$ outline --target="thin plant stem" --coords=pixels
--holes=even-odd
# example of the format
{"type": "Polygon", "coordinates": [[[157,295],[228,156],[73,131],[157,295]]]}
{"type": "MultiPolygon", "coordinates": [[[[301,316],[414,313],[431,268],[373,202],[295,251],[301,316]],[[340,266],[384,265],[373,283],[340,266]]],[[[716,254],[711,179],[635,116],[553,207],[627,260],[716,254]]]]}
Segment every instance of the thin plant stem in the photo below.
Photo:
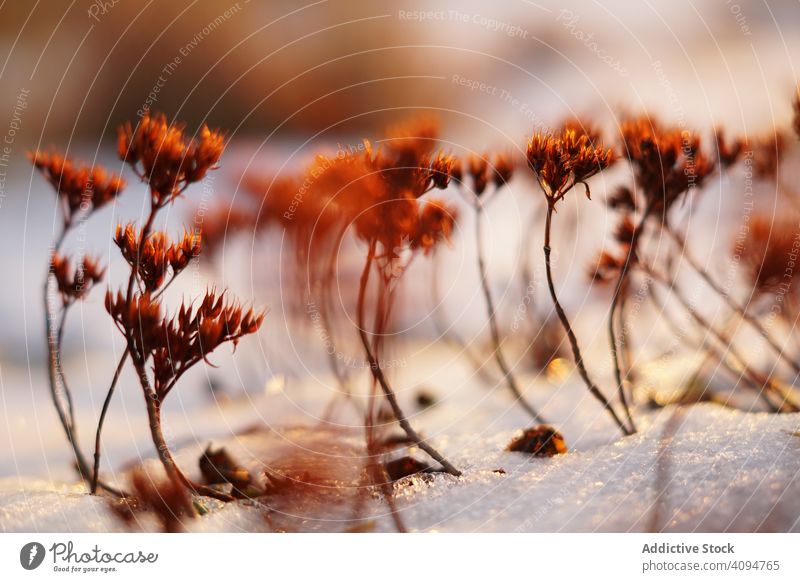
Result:
{"type": "Polygon", "coordinates": [[[451,475],[460,476],[461,472],[457,469],[442,455],[419,435],[411,425],[398,403],[395,393],[389,384],[374,354],[366,331],[364,310],[366,290],[375,254],[375,242],[370,245],[364,268],[360,278],[357,306],[357,325],[361,341],[372,373],[374,378],[380,386],[399,424],[409,438],[413,442],[434,459],[451,475]]]}
{"type": "MultiPolygon", "coordinates": [[[[624,377],[629,378],[631,383],[635,382],[635,374],[631,344],[631,336],[630,331],[625,324],[626,312],[628,297],[625,295],[621,298],[618,312],[620,328],[622,353],[621,354],[621,363],[624,369],[624,377]]],[[[630,418],[631,422],[631,426],[634,426],[630,418]]]]}
{"type": "Polygon", "coordinates": [[[48,352],[48,374],[51,397],[61,424],[74,455],[80,479],[85,482],[91,475],[87,461],[81,450],[77,439],[74,415],[71,410],[71,395],[68,387],[63,379],[59,341],[63,325],[56,325],[55,318],[50,302],[51,277],[54,257],[60,250],[66,235],[66,226],[56,240],[50,253],[46,275],[43,288],[45,316],[45,329],[48,352]],[[65,408],[64,399],[66,400],[68,408],[65,408]]]}
{"type": "Polygon", "coordinates": [[[99,471],[101,456],[101,444],[102,432],[110,403],[123,368],[129,354],[127,347],[119,361],[112,380],[103,403],[96,430],[95,437],[94,462],[94,469],[92,478],[91,493],[96,493],[99,476],[99,471]]]}
{"type": "MultiPolygon", "coordinates": [[[[99,473],[99,468],[101,456],[101,448],[102,432],[110,404],[121,374],[121,372],[129,355],[129,349],[126,347],[119,361],[113,377],[106,394],[98,421],[95,436],[94,465],[94,470],[92,478],[91,493],[96,494],[99,473]]],[[[174,275],[153,297],[156,299],[162,295],[175,279],[174,275]]]]}
{"type": "Polygon", "coordinates": [[[545,423],[545,421],[537,410],[525,400],[519,387],[516,379],[502,352],[500,335],[496,317],[496,308],[494,303],[488,278],[482,232],[483,205],[480,200],[475,200],[475,211],[477,256],[481,285],[486,305],[494,358],[515,400],[531,417],[536,423],[545,423]]]}
{"type": "Polygon", "coordinates": [[[577,338],[574,333],[565,312],[558,299],[552,277],[551,260],[551,248],[550,244],[552,219],[555,201],[548,196],[548,202],[545,225],[544,244],[544,252],[546,273],[549,291],[555,307],[556,312],[569,340],[576,366],[583,381],[590,393],[603,405],[623,434],[627,436],[633,434],[630,428],[623,423],[608,400],[591,380],[584,363],[582,354],[578,345],[577,338]]]}
{"type": "MultiPolygon", "coordinates": [[[[624,292],[629,270],[637,255],[639,242],[654,206],[654,202],[650,201],[646,207],[638,223],[635,228],[631,239],[626,258],[621,267],[614,289],[608,315],[608,331],[611,354],[618,394],[623,405],[631,429],[635,434],[636,430],[628,402],[621,369],[616,326],[616,314],[619,303],[624,292]]],[[[624,328],[624,319],[620,314],[620,327],[624,328]]]]}
{"type": "MultiPolygon", "coordinates": [[[[234,497],[205,486],[196,484],[189,479],[180,469],[170,451],[162,430],[161,413],[161,401],[153,389],[147,389],[145,395],[151,436],[167,476],[174,483],[179,483],[195,494],[209,496],[224,501],[232,501],[234,497]]],[[[150,385],[145,376],[141,375],[145,373],[143,367],[136,365],[137,370],[143,385],[150,385]]]]}
{"type": "MultiPolygon", "coordinates": [[[[80,447],[77,436],[77,430],[72,403],[72,396],[64,375],[61,362],[61,341],[63,337],[66,312],[65,306],[60,323],[56,326],[55,317],[50,304],[50,294],[53,257],[60,251],[71,225],[66,221],[62,230],[54,242],[49,254],[47,271],[43,287],[44,295],[45,328],[48,352],[48,384],[54,406],[61,424],[73,453],[80,479],[87,482],[94,479],[88,462],[80,447]],[[59,387],[63,393],[63,397],[67,405],[66,410],[59,391],[59,387]]],[[[122,497],[125,493],[101,481],[97,484],[113,495],[122,497]]]]}
{"type": "MultiPolygon", "coordinates": [[[[742,375],[740,370],[736,370],[733,363],[729,362],[729,357],[714,346],[709,333],[705,333],[700,341],[696,340],[692,341],[696,351],[704,353],[704,358],[692,374],[689,381],[679,397],[675,399],[678,403],[687,401],[686,397],[691,387],[699,378],[701,369],[708,361],[715,360],[727,371],[741,380],[757,392],[761,388],[747,377],[742,375]]],[[[667,313],[666,303],[655,285],[650,287],[650,298],[656,308],[660,313],[665,314],[663,318],[672,333],[682,344],[687,345],[686,337],[687,333],[675,327],[673,320],[667,313]]],[[[711,400],[719,405],[729,406],[730,395],[725,401],[715,399],[711,400]]],[[[704,330],[693,317],[692,321],[699,330],[704,330]]]]}

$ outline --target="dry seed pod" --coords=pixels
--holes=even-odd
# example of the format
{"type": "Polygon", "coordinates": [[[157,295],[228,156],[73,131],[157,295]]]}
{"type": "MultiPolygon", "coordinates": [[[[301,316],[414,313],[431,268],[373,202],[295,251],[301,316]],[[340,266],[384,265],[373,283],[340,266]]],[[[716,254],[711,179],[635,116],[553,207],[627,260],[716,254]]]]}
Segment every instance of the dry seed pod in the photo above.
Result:
{"type": "Polygon", "coordinates": [[[522,435],[512,440],[507,447],[508,451],[528,453],[534,456],[553,456],[567,453],[568,451],[565,441],[562,435],[549,425],[540,425],[525,430],[522,435]]]}

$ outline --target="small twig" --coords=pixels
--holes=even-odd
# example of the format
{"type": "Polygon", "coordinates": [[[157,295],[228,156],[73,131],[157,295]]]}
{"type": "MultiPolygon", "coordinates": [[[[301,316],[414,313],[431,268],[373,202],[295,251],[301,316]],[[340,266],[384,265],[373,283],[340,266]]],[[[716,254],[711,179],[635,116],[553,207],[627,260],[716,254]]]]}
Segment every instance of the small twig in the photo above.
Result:
{"type": "Polygon", "coordinates": [[[95,437],[94,464],[94,469],[92,477],[91,491],[92,495],[96,493],[98,483],[101,454],[101,444],[102,432],[110,403],[123,368],[129,354],[127,347],[120,359],[105,398],[103,404],[100,416],[98,420],[95,437]]]}
{"type": "MultiPolygon", "coordinates": [[[[655,197],[647,204],[639,221],[634,230],[628,249],[625,260],[622,265],[615,285],[608,316],[608,330],[611,354],[618,394],[623,405],[628,421],[633,432],[637,432],[628,403],[621,370],[617,335],[615,314],[625,287],[630,267],[637,259],[638,246],[646,225],[655,205],[655,197]]],[[[624,328],[624,321],[621,316],[620,326],[624,328]]]]}

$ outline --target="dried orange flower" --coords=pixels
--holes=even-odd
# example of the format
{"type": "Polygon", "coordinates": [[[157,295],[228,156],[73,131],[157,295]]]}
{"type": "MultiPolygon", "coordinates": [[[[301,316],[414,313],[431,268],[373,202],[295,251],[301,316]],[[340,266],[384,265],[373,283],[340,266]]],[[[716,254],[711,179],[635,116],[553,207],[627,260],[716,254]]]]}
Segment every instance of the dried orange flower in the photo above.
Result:
{"type": "Polygon", "coordinates": [[[173,243],[166,233],[159,231],[149,234],[140,246],[141,233],[131,224],[117,226],[114,242],[119,247],[122,254],[128,263],[136,272],[146,291],[156,291],[162,286],[169,269],[171,269],[173,277],[178,275],[189,263],[192,258],[199,255],[201,248],[201,238],[198,234],[185,231],[181,240],[173,243]]]}
{"type": "Polygon", "coordinates": [[[622,185],[614,190],[607,198],[606,202],[609,207],[614,210],[618,210],[626,212],[634,212],[636,209],[636,200],[633,191],[628,186],[622,185]]]}
{"type": "Polygon", "coordinates": [[[515,161],[511,154],[507,152],[499,152],[494,154],[491,167],[492,175],[492,181],[496,189],[502,188],[511,181],[515,167],[515,161]]]}
{"type": "Polygon", "coordinates": [[[380,149],[376,151],[366,142],[365,155],[359,157],[366,161],[378,173],[393,196],[398,197],[403,193],[418,197],[425,193],[429,188],[429,184],[431,157],[436,147],[439,134],[439,125],[437,119],[427,116],[418,116],[389,127],[380,149]]]}
{"type": "Polygon", "coordinates": [[[567,119],[563,122],[561,127],[565,130],[572,130],[578,135],[585,135],[591,143],[600,143],[602,140],[602,134],[599,127],[593,122],[587,119],[583,119],[578,117],[572,117],[567,119]]]}
{"type": "Polygon", "coordinates": [[[105,299],[105,307],[122,334],[132,339],[135,355],[143,362],[153,349],[164,341],[163,319],[161,313],[161,303],[148,292],[140,294],[134,294],[129,306],[121,290],[115,294],[108,289],[105,299]]]}
{"type": "Polygon", "coordinates": [[[489,163],[486,155],[471,154],[468,158],[467,163],[467,172],[471,179],[473,192],[479,197],[483,194],[489,182],[490,177],[489,172],[489,163]]]}
{"type": "Polygon", "coordinates": [[[73,269],[68,258],[55,252],[52,259],[52,272],[57,284],[59,292],[65,305],[77,300],[85,298],[93,287],[102,280],[105,270],[99,266],[99,261],[85,255],[75,270],[73,269]]]}
{"type": "Polygon", "coordinates": [[[88,167],[74,162],[58,153],[35,151],[27,154],[33,164],[43,175],[56,191],[61,201],[66,224],[72,224],[78,215],[85,217],[116,198],[126,186],[125,181],[117,175],[110,174],[101,166],[88,167]]]}
{"type": "Polygon", "coordinates": [[[624,154],[630,161],[634,169],[634,177],[652,211],[660,211],[664,217],[674,203],[694,187],[701,187],[705,180],[715,170],[713,161],[702,151],[699,136],[691,132],[675,127],[665,127],[649,116],[641,116],[622,123],[621,130],[623,141],[624,154]]]}
{"type": "Polygon", "coordinates": [[[425,192],[433,188],[445,190],[452,179],[461,180],[461,170],[460,161],[452,155],[440,151],[429,165],[427,173],[425,192]]]}
{"type": "Polygon", "coordinates": [[[211,129],[204,125],[196,138],[187,139],[184,133],[185,125],[176,123],[172,124],[168,123],[165,115],[146,113],[134,128],[129,121],[118,129],[118,153],[121,159],[130,165],[141,179],[150,185],[153,205],[160,207],[172,201],[183,192],[189,184],[202,180],[208,171],[215,168],[224,150],[224,137],[222,133],[211,129]]]}
{"type": "Polygon", "coordinates": [[[583,184],[589,197],[589,191],[586,181],[595,174],[608,167],[614,162],[613,149],[608,149],[594,141],[587,135],[568,127],[563,129],[556,135],[537,132],[530,138],[527,148],[527,159],[529,167],[536,175],[543,190],[551,205],[563,198],[564,194],[576,184],[583,184]]]}
{"type": "Polygon", "coordinates": [[[440,133],[440,125],[438,119],[432,116],[424,115],[418,115],[386,127],[384,149],[386,157],[395,162],[395,166],[409,165],[415,161],[423,158],[434,150],[440,133]]]}
{"type": "Polygon", "coordinates": [[[195,310],[183,304],[176,316],[163,323],[164,342],[153,350],[152,354],[155,383],[154,387],[159,396],[165,397],[183,373],[197,363],[207,359],[208,355],[223,343],[231,342],[235,347],[241,337],[256,332],[262,324],[265,314],[251,309],[244,311],[240,304],[227,302],[224,294],[217,295],[214,290],[208,290],[199,308],[195,310]]]}
{"type": "Polygon", "coordinates": [[[609,284],[616,280],[623,264],[623,260],[614,255],[608,251],[601,251],[590,265],[588,271],[589,278],[593,283],[600,284],[609,284]]]}
{"type": "Polygon", "coordinates": [[[241,337],[255,332],[260,328],[265,314],[251,309],[245,310],[237,303],[228,303],[224,293],[218,295],[214,290],[208,290],[198,309],[183,304],[175,316],[167,320],[162,314],[160,301],[153,299],[150,293],[135,294],[128,308],[121,292],[115,295],[109,291],[106,296],[106,309],[122,331],[129,330],[138,360],[144,363],[152,358],[155,381],[154,387],[158,396],[163,399],[183,373],[200,361],[206,360],[207,356],[223,343],[230,342],[236,345],[241,337]]]}
{"type": "Polygon", "coordinates": [[[423,206],[417,225],[416,231],[411,241],[411,249],[416,250],[422,250],[426,255],[442,240],[449,241],[457,218],[457,210],[442,201],[435,199],[428,199],[423,206]]]}
{"type": "Polygon", "coordinates": [[[786,149],[787,141],[786,135],[779,131],[758,137],[750,141],[747,154],[752,157],[752,166],[753,174],[757,179],[768,180],[773,182],[777,181],[781,161],[786,149]]]}
{"type": "Polygon", "coordinates": [[[630,246],[634,240],[635,236],[635,226],[629,215],[626,214],[621,217],[619,222],[614,231],[614,239],[621,245],[626,246],[630,246]]]}

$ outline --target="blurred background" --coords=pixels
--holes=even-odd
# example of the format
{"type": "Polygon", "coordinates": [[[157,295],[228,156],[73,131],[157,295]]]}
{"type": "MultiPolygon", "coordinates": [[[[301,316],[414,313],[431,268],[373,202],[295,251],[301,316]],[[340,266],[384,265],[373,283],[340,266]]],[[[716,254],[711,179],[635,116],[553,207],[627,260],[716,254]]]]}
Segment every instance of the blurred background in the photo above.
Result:
{"type": "MultiPolygon", "coordinates": [[[[672,122],[705,131],[720,124],[737,134],[754,135],[788,123],[798,70],[794,62],[800,46],[798,7],[795,2],[675,1],[652,3],[527,0],[406,2],[323,0],[306,4],[286,1],[51,0],[2,4],[0,8],[0,133],[5,137],[0,154],[0,270],[4,281],[0,303],[0,408],[0,476],[60,471],[69,456],[46,393],[41,291],[48,246],[57,227],[55,198],[24,157],[27,150],[54,146],[72,156],[125,173],[115,154],[115,128],[148,107],[185,121],[191,133],[204,122],[225,129],[232,142],[219,170],[168,213],[164,226],[174,234],[201,209],[236,198],[245,172],[265,175],[306,164],[315,151],[355,146],[361,137],[380,138],[383,126],[417,112],[435,113],[442,121],[444,145],[457,153],[495,149],[519,150],[532,130],[551,127],[570,115],[587,115],[611,131],[621,115],[647,110],[672,122]]],[[[280,392],[289,380],[313,369],[312,356],[295,344],[281,303],[278,265],[248,241],[234,242],[222,260],[181,283],[174,298],[199,293],[210,280],[232,286],[245,300],[271,305],[263,337],[238,351],[233,366],[225,355],[214,356],[221,369],[199,372],[196,380],[231,393],[280,392]]],[[[89,432],[114,366],[121,344],[103,309],[100,290],[73,312],[64,354],[89,432]]],[[[512,305],[520,300],[510,281],[518,262],[518,243],[526,227],[529,183],[520,182],[490,210],[487,237],[499,302],[512,305]]],[[[566,298],[575,311],[589,301],[584,266],[609,229],[593,208],[572,198],[560,236],[564,256],[558,268],[563,281],[585,281],[566,298]]],[[[468,234],[458,233],[448,266],[449,318],[466,327],[470,337],[486,334],[475,276],[474,249],[468,234]]],[[[133,183],[118,204],[94,217],[68,245],[69,249],[90,248],[108,264],[112,285],[124,271],[109,238],[116,222],[140,218],[145,201],[143,188],[133,183]]],[[[137,390],[123,390],[110,427],[111,464],[149,453],[148,437],[136,426],[143,410],[137,390]]],[[[189,389],[170,404],[176,417],[171,424],[180,438],[194,440],[190,420],[202,415],[189,389]]],[[[707,206],[713,230],[706,249],[728,249],[729,239],[716,233],[727,213],[742,213],[714,197],[707,206]]],[[[276,418],[297,406],[290,402],[270,409],[276,418]]],[[[280,238],[264,244],[280,254],[280,238]]],[[[584,329],[600,333],[590,317],[584,329]]],[[[268,413],[256,410],[249,422],[268,413]]]]}

